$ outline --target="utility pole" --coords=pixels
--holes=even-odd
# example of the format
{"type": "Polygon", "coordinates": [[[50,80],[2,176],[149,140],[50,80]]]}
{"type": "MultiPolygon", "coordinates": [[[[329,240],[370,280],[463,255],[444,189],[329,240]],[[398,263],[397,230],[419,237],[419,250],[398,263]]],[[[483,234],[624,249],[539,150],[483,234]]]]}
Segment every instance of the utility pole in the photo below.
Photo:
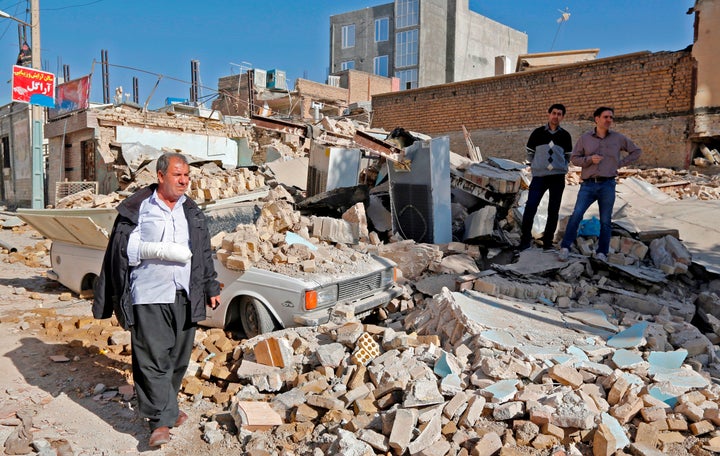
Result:
{"type": "MultiPolygon", "coordinates": [[[[41,106],[35,105],[30,105],[30,117],[32,140],[32,203],[31,207],[34,209],[43,209],[45,205],[44,191],[45,193],[44,176],[43,146],[44,136],[44,112],[41,106]]],[[[40,12],[39,0],[31,0],[31,62],[32,68],[41,70],[40,12]]]]}

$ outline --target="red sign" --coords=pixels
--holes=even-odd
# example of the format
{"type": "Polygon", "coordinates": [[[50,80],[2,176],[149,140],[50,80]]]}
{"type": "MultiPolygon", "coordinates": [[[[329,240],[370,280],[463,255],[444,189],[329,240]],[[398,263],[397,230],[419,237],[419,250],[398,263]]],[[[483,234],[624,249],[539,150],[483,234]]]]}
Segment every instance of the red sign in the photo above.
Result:
{"type": "Polygon", "coordinates": [[[91,74],[80,78],[57,85],[55,107],[48,110],[48,118],[53,119],[72,112],[89,108],[89,98],[90,94],[91,74]]]}
{"type": "Polygon", "coordinates": [[[13,65],[12,88],[12,101],[23,102],[49,107],[54,107],[55,75],[51,73],[26,67],[13,65]]]}

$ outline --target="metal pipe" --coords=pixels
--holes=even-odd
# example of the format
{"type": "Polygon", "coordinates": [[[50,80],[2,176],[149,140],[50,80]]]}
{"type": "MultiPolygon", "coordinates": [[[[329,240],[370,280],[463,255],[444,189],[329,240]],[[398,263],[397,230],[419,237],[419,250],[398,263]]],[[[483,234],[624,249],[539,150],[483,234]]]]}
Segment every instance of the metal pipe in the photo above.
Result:
{"type": "Polygon", "coordinates": [[[0,248],[2,248],[8,250],[8,252],[12,253],[13,252],[17,252],[18,249],[17,248],[12,246],[1,240],[0,241],[0,248]]]}

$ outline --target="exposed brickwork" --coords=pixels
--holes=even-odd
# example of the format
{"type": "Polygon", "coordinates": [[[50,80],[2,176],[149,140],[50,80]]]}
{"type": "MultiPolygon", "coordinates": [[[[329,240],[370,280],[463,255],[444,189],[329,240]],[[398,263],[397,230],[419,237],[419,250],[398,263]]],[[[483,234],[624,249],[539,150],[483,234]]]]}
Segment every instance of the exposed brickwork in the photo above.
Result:
{"type": "Polygon", "coordinates": [[[435,136],[449,134],[453,151],[465,153],[466,149],[460,126],[464,125],[485,156],[495,156],[520,160],[524,159],[524,147],[531,130],[546,121],[546,109],[554,102],[563,102],[568,110],[564,124],[575,140],[580,133],[592,128],[592,111],[602,104],[616,109],[616,129],[630,136],[644,151],[640,164],[652,166],[684,167],[689,146],[687,142],[692,113],[692,78],[693,60],[689,51],[651,53],[643,52],[531,72],[514,74],[373,96],[373,126],[389,130],[397,126],[435,136]]]}
{"type": "Polygon", "coordinates": [[[392,79],[364,72],[352,70],[346,70],[346,72],[337,73],[341,78],[341,86],[349,88],[349,94],[348,103],[353,103],[361,101],[370,101],[372,95],[381,93],[390,92],[392,89],[392,79]]]}

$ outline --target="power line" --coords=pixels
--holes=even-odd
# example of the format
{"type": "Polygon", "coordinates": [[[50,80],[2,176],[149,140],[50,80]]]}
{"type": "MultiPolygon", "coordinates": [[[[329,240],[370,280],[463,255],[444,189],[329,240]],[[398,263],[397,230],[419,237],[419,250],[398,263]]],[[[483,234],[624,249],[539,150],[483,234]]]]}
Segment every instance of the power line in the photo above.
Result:
{"type": "Polygon", "coordinates": [[[70,5],[62,7],[52,8],[42,8],[42,12],[49,11],[55,11],[74,8],[88,6],[106,1],[107,0],[96,0],[91,2],[82,4],[70,5]]]}

